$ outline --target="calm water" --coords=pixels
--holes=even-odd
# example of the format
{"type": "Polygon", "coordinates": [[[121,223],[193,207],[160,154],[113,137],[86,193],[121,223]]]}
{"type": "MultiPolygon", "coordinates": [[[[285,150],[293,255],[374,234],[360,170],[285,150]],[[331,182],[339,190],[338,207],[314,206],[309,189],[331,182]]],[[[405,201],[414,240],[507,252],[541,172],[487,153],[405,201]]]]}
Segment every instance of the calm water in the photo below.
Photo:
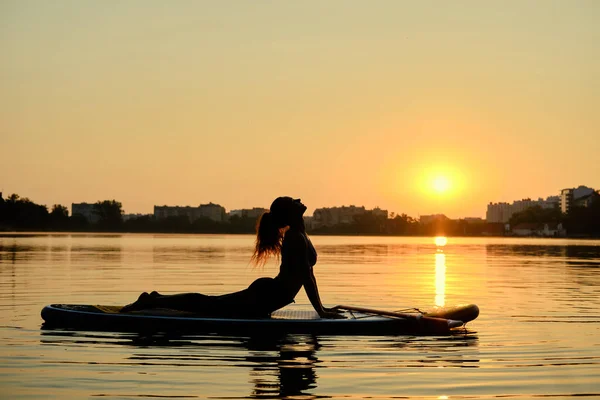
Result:
{"type": "MultiPolygon", "coordinates": [[[[270,264],[260,271],[249,265],[253,236],[167,235],[0,235],[0,398],[202,398],[225,399],[252,398],[418,398],[459,399],[463,398],[600,397],[600,241],[513,239],[449,239],[445,244],[432,238],[312,237],[320,257],[315,271],[325,305],[349,304],[388,309],[474,303],[480,305],[481,317],[469,324],[470,334],[447,337],[419,337],[409,336],[355,337],[291,335],[277,338],[198,336],[170,337],[140,337],[130,334],[41,330],[40,309],[48,303],[124,304],[133,300],[141,291],[222,293],[242,289],[258,276],[275,274],[278,266],[270,264]]],[[[302,291],[295,306],[310,309],[307,297],[302,291]]]]}

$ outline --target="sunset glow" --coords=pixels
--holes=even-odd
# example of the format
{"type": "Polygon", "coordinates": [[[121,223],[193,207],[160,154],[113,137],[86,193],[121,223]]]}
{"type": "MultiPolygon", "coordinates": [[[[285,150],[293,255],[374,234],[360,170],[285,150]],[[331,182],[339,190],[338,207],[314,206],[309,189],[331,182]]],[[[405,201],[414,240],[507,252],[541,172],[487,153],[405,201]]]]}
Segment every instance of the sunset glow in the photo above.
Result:
{"type": "Polygon", "coordinates": [[[0,336],[0,386],[6,398],[158,397],[163,398],[390,398],[454,400],[474,397],[501,398],[600,396],[600,83],[600,0],[452,1],[162,1],[0,0],[0,336]]]}
{"type": "Polygon", "coordinates": [[[438,209],[443,206],[444,211],[455,206],[455,201],[465,190],[469,190],[469,185],[476,184],[474,181],[469,182],[464,179],[463,167],[456,165],[449,165],[423,166],[414,174],[415,185],[422,199],[423,206],[435,207],[438,209]]]}
{"type": "Polygon", "coordinates": [[[71,2],[66,17],[64,7],[52,2],[36,0],[29,2],[9,1],[0,13],[3,62],[0,84],[0,189],[5,197],[15,193],[47,206],[114,199],[122,203],[125,213],[152,213],[154,205],[189,206],[213,202],[229,210],[268,206],[275,197],[285,195],[302,198],[311,216],[316,208],[355,205],[415,216],[442,213],[450,218],[484,217],[488,203],[558,195],[561,189],[578,185],[598,186],[597,160],[600,92],[594,84],[600,65],[596,39],[600,31],[596,3],[574,8],[569,2],[558,2],[551,7],[485,2],[437,5],[434,11],[422,3],[386,2],[376,6],[358,1],[343,5],[343,14],[328,2],[222,3],[187,2],[183,5],[133,1],[111,5],[104,2],[71,2]],[[559,25],[556,17],[569,15],[559,25]]]}
{"type": "Polygon", "coordinates": [[[432,182],[432,186],[433,190],[439,194],[442,194],[450,190],[451,186],[451,182],[447,177],[443,176],[439,176],[434,178],[432,182]]]}

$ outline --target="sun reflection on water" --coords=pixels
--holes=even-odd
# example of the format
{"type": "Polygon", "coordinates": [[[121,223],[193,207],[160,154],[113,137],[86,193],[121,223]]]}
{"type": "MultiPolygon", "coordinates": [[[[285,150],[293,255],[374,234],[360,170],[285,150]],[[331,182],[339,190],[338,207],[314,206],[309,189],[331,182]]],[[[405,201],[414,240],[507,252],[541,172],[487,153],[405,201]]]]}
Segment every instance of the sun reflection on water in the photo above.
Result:
{"type": "MultiPolygon", "coordinates": [[[[446,245],[448,241],[447,237],[441,236],[437,236],[439,237],[435,237],[435,245],[439,247],[442,247],[446,245]]],[[[440,250],[442,249],[438,249],[438,251],[440,250]]]]}
{"type": "Polygon", "coordinates": [[[435,243],[438,248],[435,254],[435,305],[441,307],[445,306],[445,294],[446,272],[446,256],[443,251],[443,246],[447,245],[447,237],[435,237],[435,243]]]}
{"type": "Polygon", "coordinates": [[[442,307],[445,305],[445,286],[446,264],[446,259],[444,253],[436,253],[435,256],[435,305],[442,307]]]}

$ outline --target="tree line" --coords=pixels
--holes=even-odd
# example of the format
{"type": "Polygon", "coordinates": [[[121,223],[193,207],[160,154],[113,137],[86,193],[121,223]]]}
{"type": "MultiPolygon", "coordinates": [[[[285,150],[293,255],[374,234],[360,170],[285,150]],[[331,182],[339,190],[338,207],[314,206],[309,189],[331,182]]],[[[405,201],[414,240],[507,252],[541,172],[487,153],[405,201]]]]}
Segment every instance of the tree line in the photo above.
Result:
{"type": "Polygon", "coordinates": [[[574,206],[570,208],[568,213],[562,213],[559,207],[545,209],[538,205],[529,208],[517,213],[513,214],[509,221],[510,226],[513,227],[523,223],[544,224],[561,224],[569,236],[587,236],[600,237],[600,200],[596,200],[586,207],[580,206],[574,206]]]}
{"type": "MultiPolygon", "coordinates": [[[[59,204],[53,205],[50,211],[45,205],[36,204],[27,198],[21,198],[16,193],[5,199],[0,198],[0,230],[33,231],[85,231],[116,232],[159,233],[255,233],[257,219],[235,215],[230,217],[227,221],[219,222],[204,217],[191,221],[187,216],[174,216],[158,219],[151,215],[135,217],[124,220],[122,204],[115,200],[99,201],[92,206],[96,222],[91,222],[81,215],[69,215],[67,207],[59,204]]],[[[405,214],[392,215],[392,219],[367,211],[363,214],[357,215],[351,223],[317,227],[308,226],[307,231],[312,234],[337,235],[437,235],[441,234],[456,235],[478,235],[485,231],[486,224],[468,224],[463,221],[442,220],[429,224],[421,224],[415,219],[405,214]]]]}
{"type": "MultiPolygon", "coordinates": [[[[6,199],[0,198],[0,230],[31,231],[63,231],[161,233],[254,233],[257,220],[253,218],[234,216],[223,222],[214,221],[205,217],[191,221],[185,216],[157,219],[151,215],[136,217],[124,220],[122,204],[115,200],[105,200],[96,202],[92,207],[96,222],[91,222],[81,215],[69,215],[67,207],[55,203],[50,210],[44,205],[37,204],[16,194],[13,194],[6,199]]],[[[500,236],[504,234],[504,223],[473,222],[462,220],[452,220],[442,215],[436,217],[425,223],[419,221],[405,214],[393,215],[389,218],[368,211],[354,217],[353,222],[329,226],[307,226],[307,231],[312,234],[335,235],[378,235],[435,236],[439,235],[454,236],[476,236],[487,235],[500,236]]],[[[600,201],[596,201],[588,207],[575,207],[567,214],[562,214],[559,209],[543,209],[539,206],[532,207],[512,216],[509,222],[512,227],[522,223],[562,223],[570,236],[600,236],[600,201]]]]}
{"type": "Polygon", "coordinates": [[[92,224],[82,215],[69,216],[68,207],[55,203],[49,211],[47,206],[34,203],[28,198],[13,194],[6,199],[0,198],[0,230],[33,231],[83,231],[92,230],[109,231],[121,228],[123,223],[122,217],[123,213],[121,203],[114,200],[99,201],[92,206],[98,219],[96,223],[92,224]]]}
{"type": "Polygon", "coordinates": [[[136,217],[124,220],[122,204],[115,200],[105,200],[96,202],[93,206],[94,222],[90,222],[85,216],[78,214],[69,216],[68,207],[55,203],[50,210],[44,205],[37,204],[27,198],[23,198],[16,194],[13,194],[6,199],[0,198],[0,231],[62,231],[85,232],[127,232],[150,233],[255,233],[256,219],[237,216],[232,216],[227,222],[217,222],[207,218],[201,218],[191,222],[187,217],[169,217],[162,219],[157,219],[152,215],[136,217]]]}

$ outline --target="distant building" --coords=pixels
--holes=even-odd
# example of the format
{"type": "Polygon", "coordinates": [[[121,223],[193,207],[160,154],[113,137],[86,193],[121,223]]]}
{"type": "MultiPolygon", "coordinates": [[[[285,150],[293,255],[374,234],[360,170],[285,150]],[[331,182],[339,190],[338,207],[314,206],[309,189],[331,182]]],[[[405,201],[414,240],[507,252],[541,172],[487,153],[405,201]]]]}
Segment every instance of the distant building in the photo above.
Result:
{"type": "Polygon", "coordinates": [[[183,206],[156,206],[155,204],[153,214],[156,219],[164,219],[172,217],[187,217],[189,221],[195,219],[194,208],[189,206],[181,207],[183,206]]]}
{"type": "Polygon", "coordinates": [[[468,224],[472,224],[483,223],[486,221],[482,218],[478,217],[466,217],[462,219],[468,224]]]}
{"type": "Polygon", "coordinates": [[[512,230],[513,235],[518,236],[532,236],[549,237],[564,236],[565,233],[562,224],[558,223],[521,223],[514,227],[512,230]]]}
{"type": "Polygon", "coordinates": [[[577,200],[588,196],[595,192],[594,189],[584,186],[580,186],[577,188],[569,188],[561,190],[560,203],[560,208],[563,213],[568,213],[570,209],[577,200]]]}
{"type": "Polygon", "coordinates": [[[124,222],[125,221],[132,219],[143,217],[153,216],[151,215],[153,214],[145,214],[137,213],[135,214],[123,214],[122,218],[124,222]]]}
{"type": "Polygon", "coordinates": [[[154,215],[156,219],[163,219],[171,217],[186,217],[191,223],[201,218],[207,218],[214,221],[219,222],[225,221],[226,217],[226,213],[225,208],[217,204],[210,203],[208,204],[202,204],[198,207],[182,206],[154,206],[154,215]]]}
{"type": "Polygon", "coordinates": [[[578,207],[589,207],[591,204],[597,202],[595,201],[600,201],[600,193],[598,192],[593,192],[589,194],[578,198],[573,201],[573,204],[578,207]]]}
{"type": "Polygon", "coordinates": [[[505,223],[509,221],[513,214],[523,211],[531,207],[539,206],[545,209],[554,208],[559,206],[560,200],[559,196],[550,196],[545,199],[541,198],[537,200],[533,200],[529,198],[515,201],[511,204],[505,202],[499,203],[489,203],[487,207],[486,217],[486,221],[492,223],[505,223]]]}
{"type": "Polygon", "coordinates": [[[95,213],[94,208],[94,204],[86,203],[72,203],[72,207],[71,214],[73,217],[78,215],[84,217],[87,221],[91,223],[95,223],[99,221],[99,216],[95,213]]]}
{"type": "Polygon", "coordinates": [[[217,204],[211,202],[207,204],[202,204],[198,207],[199,211],[199,217],[203,218],[207,218],[214,221],[218,222],[222,222],[226,220],[226,212],[225,208],[217,204]]]}
{"type": "Polygon", "coordinates": [[[535,223],[521,223],[512,228],[512,232],[514,235],[521,236],[533,236],[534,234],[538,229],[540,225],[541,224],[535,223]]]}
{"type": "Polygon", "coordinates": [[[568,213],[573,201],[574,189],[564,189],[562,190],[561,191],[561,198],[560,202],[561,212],[564,213],[568,213]]]}
{"type": "Polygon", "coordinates": [[[229,217],[238,216],[242,218],[246,218],[257,219],[263,214],[268,211],[270,211],[268,209],[257,207],[255,207],[251,209],[241,209],[233,210],[229,212],[229,217]]]}
{"type": "Polygon", "coordinates": [[[303,218],[305,226],[305,228],[309,230],[313,228],[313,223],[314,217],[312,216],[304,216],[303,218]]]}
{"type": "Polygon", "coordinates": [[[556,208],[560,207],[560,196],[550,196],[546,198],[546,202],[547,206],[542,208],[556,208]]]}
{"type": "Polygon", "coordinates": [[[319,208],[314,211],[313,216],[313,220],[312,222],[314,227],[328,226],[332,226],[340,224],[348,224],[354,222],[354,216],[365,214],[366,210],[364,206],[358,207],[351,205],[352,206],[347,206],[327,208],[319,208]]]}
{"type": "Polygon", "coordinates": [[[325,208],[319,208],[314,211],[313,217],[310,221],[311,227],[315,228],[331,226],[342,224],[349,224],[354,222],[356,216],[363,215],[367,213],[372,213],[374,216],[388,219],[388,210],[383,210],[377,207],[372,210],[368,210],[363,206],[359,207],[352,205],[349,206],[325,208]]]}
{"type": "Polygon", "coordinates": [[[449,218],[443,214],[436,214],[432,215],[423,215],[419,217],[419,222],[424,225],[440,221],[444,221],[449,220],[449,218]]]}
{"type": "Polygon", "coordinates": [[[232,210],[228,213],[228,217],[230,218],[235,216],[240,217],[242,217],[242,210],[240,209],[236,210],[232,210]]]}
{"type": "Polygon", "coordinates": [[[486,221],[490,223],[504,223],[508,221],[512,215],[512,206],[508,203],[502,202],[500,203],[489,203],[487,207],[486,217],[486,221]]]}
{"type": "Polygon", "coordinates": [[[371,212],[374,216],[383,218],[387,219],[388,217],[388,210],[383,210],[378,207],[377,207],[372,210],[370,210],[371,212]]]}

